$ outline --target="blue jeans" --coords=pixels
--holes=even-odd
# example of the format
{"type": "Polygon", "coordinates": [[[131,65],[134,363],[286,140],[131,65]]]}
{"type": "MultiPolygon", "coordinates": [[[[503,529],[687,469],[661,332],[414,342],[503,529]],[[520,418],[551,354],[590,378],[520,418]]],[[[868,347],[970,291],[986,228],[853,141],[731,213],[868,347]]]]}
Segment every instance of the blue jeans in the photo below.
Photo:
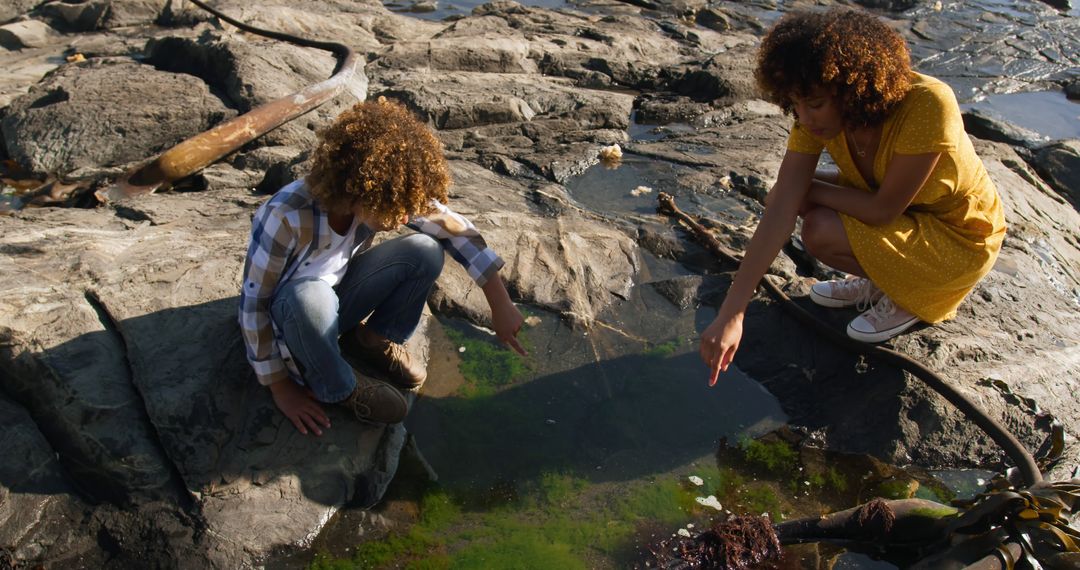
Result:
{"type": "Polygon", "coordinates": [[[310,278],[290,281],[282,287],[271,304],[271,314],[303,376],[303,381],[313,392],[317,400],[327,403],[342,401],[350,395],[356,384],[352,368],[341,355],[338,343],[340,334],[353,328],[370,315],[365,326],[393,342],[404,343],[418,325],[428,295],[443,266],[444,256],[443,248],[435,239],[424,234],[412,234],[382,243],[353,257],[341,282],[332,287],[320,279],[310,278]]]}

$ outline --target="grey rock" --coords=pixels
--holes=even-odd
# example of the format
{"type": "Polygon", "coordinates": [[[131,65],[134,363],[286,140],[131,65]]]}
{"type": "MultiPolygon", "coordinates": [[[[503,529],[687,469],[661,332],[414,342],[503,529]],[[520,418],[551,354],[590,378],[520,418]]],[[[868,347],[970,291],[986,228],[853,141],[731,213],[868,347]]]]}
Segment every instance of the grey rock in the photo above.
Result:
{"type": "Polygon", "coordinates": [[[570,78],[588,85],[618,85],[635,88],[644,88],[654,85],[663,68],[680,62],[684,59],[678,42],[669,36],[653,23],[637,17],[607,16],[598,21],[580,14],[525,8],[511,1],[486,4],[478,14],[489,20],[496,17],[505,21],[507,25],[530,40],[542,73],[570,78]],[[608,80],[601,80],[596,74],[607,76],[608,80]]]}
{"type": "Polygon", "coordinates": [[[183,4],[178,0],[92,0],[76,3],[72,3],[54,0],[43,4],[40,9],[42,16],[50,20],[54,26],[69,32],[83,32],[155,24],[165,15],[176,11],[183,4]]]}
{"type": "Polygon", "coordinates": [[[373,94],[400,100],[438,129],[457,129],[502,123],[517,123],[555,117],[573,120],[579,129],[628,128],[633,97],[625,94],[583,91],[575,88],[565,80],[528,75],[455,72],[439,73],[436,77],[424,72],[379,71],[374,78],[381,85],[391,84],[395,87],[372,88],[373,94]],[[486,93],[481,98],[472,93],[486,93]]]}
{"type": "Polygon", "coordinates": [[[26,93],[48,73],[64,64],[63,53],[63,46],[54,44],[43,48],[18,50],[11,52],[6,52],[4,59],[4,73],[0,75],[0,109],[7,107],[16,98],[26,93]]]}
{"type": "Polygon", "coordinates": [[[413,3],[409,8],[409,11],[415,13],[428,13],[436,11],[438,8],[438,3],[430,0],[425,0],[413,3]]]}
{"type": "Polygon", "coordinates": [[[706,103],[696,101],[684,96],[656,95],[654,96],[644,96],[638,101],[636,118],[637,122],[644,124],[663,125],[671,123],[690,123],[695,119],[704,115],[712,110],[712,106],[706,103]]]}
{"type": "Polygon", "coordinates": [[[645,250],[660,258],[675,259],[681,259],[685,254],[689,245],[686,241],[679,238],[669,226],[654,224],[641,224],[638,229],[637,243],[645,250]]]}
{"type": "Polygon", "coordinates": [[[1065,84],[1064,91],[1068,99],[1073,100],[1080,99],[1080,78],[1076,78],[1071,80],[1065,84]]]}
{"type": "Polygon", "coordinates": [[[689,69],[680,77],[670,82],[670,87],[677,92],[689,96],[698,101],[706,101],[723,100],[727,101],[748,99],[756,96],[756,88],[753,78],[754,50],[751,46],[747,45],[726,53],[724,58],[712,58],[699,68],[689,69]]]}
{"type": "Polygon", "coordinates": [[[1030,149],[1043,145],[1046,141],[1046,137],[1028,129],[1010,123],[985,111],[975,108],[962,113],[965,130],[972,136],[990,141],[1002,142],[1030,149]]]}
{"type": "Polygon", "coordinates": [[[746,7],[739,5],[731,5],[729,6],[710,6],[696,12],[695,17],[696,23],[707,28],[724,33],[735,31],[748,31],[756,33],[764,32],[765,27],[761,21],[753,15],[746,13],[746,7]]]}
{"type": "Polygon", "coordinates": [[[40,3],[40,0],[10,0],[0,4],[0,23],[6,23],[15,19],[29,12],[40,3]]]}
{"type": "Polygon", "coordinates": [[[63,540],[43,529],[39,523],[68,514],[84,505],[71,496],[74,491],[65,479],[64,472],[55,452],[25,409],[0,394],[0,445],[5,451],[6,460],[0,463],[0,544],[4,544],[13,560],[5,560],[4,554],[0,554],[0,563],[13,564],[14,560],[41,560],[58,561],[65,556],[92,558],[96,546],[91,539],[80,544],[63,540]]]}
{"type": "Polygon", "coordinates": [[[912,10],[910,25],[902,20],[896,22],[898,28],[911,31],[913,36],[909,42],[913,60],[920,72],[939,77],[949,77],[960,102],[968,102],[980,94],[1003,93],[1044,90],[1072,79],[1080,59],[1074,38],[1080,36],[1080,22],[1037,2],[1024,4],[1024,9],[1009,13],[945,9],[941,10],[912,10]]]}
{"type": "Polygon", "coordinates": [[[694,307],[699,300],[698,291],[702,285],[704,277],[696,276],[686,276],[649,283],[655,290],[681,310],[686,310],[694,307]]]}
{"type": "Polygon", "coordinates": [[[517,32],[511,32],[504,35],[469,36],[467,42],[452,26],[435,38],[424,41],[396,43],[376,60],[377,65],[391,69],[429,69],[433,70],[535,74],[538,70],[536,63],[529,58],[531,45],[517,32]]]}
{"type": "MultiPolygon", "coordinates": [[[[573,205],[565,202],[566,213],[556,218],[521,215],[529,209],[528,192],[521,183],[500,177],[474,164],[454,161],[455,191],[451,198],[453,208],[478,224],[490,245],[506,259],[507,265],[501,273],[509,288],[523,301],[555,312],[576,323],[588,325],[607,307],[628,296],[639,263],[636,244],[621,230],[591,220],[573,205]]],[[[430,302],[437,312],[463,316],[480,323],[488,323],[487,305],[482,292],[457,264],[448,264],[436,285],[430,302]]]]}
{"type": "Polygon", "coordinates": [[[54,27],[71,32],[83,32],[103,29],[108,9],[108,2],[102,1],[93,1],[73,4],[60,1],[53,1],[43,5],[40,10],[42,17],[47,18],[54,27]]]}
{"type": "MultiPolygon", "coordinates": [[[[31,232],[24,227],[14,231],[21,246],[36,251],[35,261],[44,264],[36,269],[25,266],[4,271],[3,289],[23,293],[6,296],[5,311],[12,311],[2,332],[4,389],[42,421],[41,429],[53,443],[80,490],[93,500],[125,504],[174,496],[177,482],[164,459],[164,453],[157,444],[140,397],[131,381],[122,338],[108,327],[92,294],[82,290],[52,287],[46,276],[64,272],[68,266],[46,267],[52,254],[43,247],[49,232],[43,227],[31,232]]],[[[85,227],[87,233],[118,231],[116,222],[85,227]]],[[[84,271],[101,264],[102,260],[92,254],[84,261],[84,271]]]]}
{"type": "MultiPolygon", "coordinates": [[[[224,0],[214,5],[217,9],[255,27],[320,41],[332,41],[347,44],[359,53],[372,52],[386,47],[380,38],[387,38],[389,44],[397,40],[408,40],[419,35],[430,35],[443,26],[389,13],[379,2],[355,2],[348,0],[298,0],[284,4],[246,2],[242,0],[224,0]]],[[[174,11],[175,17],[200,21],[207,20],[210,25],[217,18],[187,2],[182,2],[180,11],[174,11]]],[[[231,39],[257,39],[246,34],[237,34],[226,28],[225,32],[231,39]]],[[[190,24],[178,23],[177,27],[182,28],[190,24]]],[[[212,26],[219,30],[221,26],[212,26]]]]}
{"type": "Polygon", "coordinates": [[[736,173],[731,173],[731,181],[735,190],[751,198],[759,203],[764,204],[767,195],[769,191],[770,187],[764,180],[754,175],[744,175],[736,173]]]}
{"type": "MultiPolygon", "coordinates": [[[[241,113],[245,113],[260,105],[288,95],[330,78],[335,68],[335,59],[329,52],[302,48],[280,42],[258,39],[247,40],[240,36],[225,36],[207,31],[197,39],[175,36],[152,40],[147,46],[148,60],[159,69],[198,76],[214,89],[224,93],[231,105],[241,113]]],[[[333,100],[298,119],[285,124],[262,137],[259,144],[292,146],[300,148],[312,148],[316,138],[316,132],[342,111],[366,98],[368,82],[361,62],[356,72],[340,94],[333,100]]]]}
{"type": "Polygon", "coordinates": [[[202,82],[188,75],[162,72],[128,60],[99,60],[78,65],[67,66],[32,88],[30,92],[14,101],[0,124],[9,156],[33,171],[63,174],[81,167],[121,164],[146,158],[210,127],[233,114],[202,82]],[[126,101],[124,105],[102,105],[101,101],[126,101]]]}
{"type": "Polygon", "coordinates": [[[912,9],[919,4],[918,0],[856,0],[856,4],[872,10],[881,10],[886,11],[901,12],[912,9]]]}
{"type": "Polygon", "coordinates": [[[0,45],[11,50],[26,48],[33,48],[46,46],[54,41],[56,32],[45,23],[38,20],[23,20],[0,26],[0,45]]]}
{"type": "Polygon", "coordinates": [[[1068,200],[1075,208],[1080,209],[1080,140],[1066,140],[1057,142],[1041,148],[1035,154],[1033,164],[1040,176],[1055,190],[1068,200]]]}

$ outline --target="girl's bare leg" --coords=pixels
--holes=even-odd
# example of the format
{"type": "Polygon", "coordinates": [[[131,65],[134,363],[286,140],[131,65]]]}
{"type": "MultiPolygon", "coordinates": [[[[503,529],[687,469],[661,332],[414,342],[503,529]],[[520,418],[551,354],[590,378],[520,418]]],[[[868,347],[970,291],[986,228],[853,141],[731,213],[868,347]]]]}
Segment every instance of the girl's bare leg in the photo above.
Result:
{"type": "Polygon", "coordinates": [[[802,241],[808,252],[824,264],[844,272],[862,277],[867,277],[866,273],[858,262],[851,248],[850,243],[842,222],[836,211],[820,206],[814,206],[803,214],[802,241]]]}

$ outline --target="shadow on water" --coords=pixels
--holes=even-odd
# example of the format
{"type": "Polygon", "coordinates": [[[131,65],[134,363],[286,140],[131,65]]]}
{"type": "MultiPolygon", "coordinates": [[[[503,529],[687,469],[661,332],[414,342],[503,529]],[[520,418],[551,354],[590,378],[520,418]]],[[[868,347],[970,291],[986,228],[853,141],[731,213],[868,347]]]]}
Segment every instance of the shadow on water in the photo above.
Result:
{"type": "MultiPolygon", "coordinates": [[[[713,452],[721,436],[758,435],[781,424],[786,419],[775,399],[756,383],[738,371],[729,372],[716,388],[706,386],[707,369],[690,344],[673,339],[643,352],[589,363],[569,370],[540,374],[496,393],[420,399],[408,422],[444,483],[485,486],[501,480],[527,479],[545,471],[572,472],[593,481],[621,481],[662,473],[713,452]]],[[[549,348],[555,361],[565,361],[578,343],[596,342],[564,330],[558,349],[549,348]]]]}

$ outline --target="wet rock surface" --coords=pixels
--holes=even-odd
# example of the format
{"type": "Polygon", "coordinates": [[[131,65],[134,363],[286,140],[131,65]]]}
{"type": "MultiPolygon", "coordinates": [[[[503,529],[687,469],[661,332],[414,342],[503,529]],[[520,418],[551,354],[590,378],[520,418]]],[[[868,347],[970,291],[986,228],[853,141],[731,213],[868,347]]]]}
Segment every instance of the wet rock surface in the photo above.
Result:
{"type": "MultiPolygon", "coordinates": [[[[166,192],[90,209],[38,208],[0,217],[0,448],[10,450],[0,468],[0,566],[10,562],[130,567],[150,559],[163,567],[234,567],[255,565],[274,552],[307,545],[340,506],[374,501],[394,473],[405,430],[364,425],[331,410],[333,427],[323,438],[302,437],[278,412],[247,366],[236,322],[237,291],[252,213],[268,192],[302,172],[315,130],[358,99],[381,95],[402,100],[437,130],[452,162],[454,208],[471,218],[508,262],[503,274],[516,301],[554,312],[585,331],[602,315],[627,310],[634,287],[649,286],[681,310],[720,303],[734,268],[714,261],[667,220],[651,214],[607,211],[568,189],[570,182],[596,164],[599,147],[618,142],[633,159],[679,166],[674,193],[684,209],[710,215],[716,236],[733,249],[743,249],[761,211],[762,192],[775,180],[790,119],[753,95],[749,81],[758,37],[774,15],[763,3],[717,7],[685,2],[595,11],[551,11],[500,0],[452,22],[429,22],[394,14],[374,2],[300,2],[283,5],[222,2],[217,7],[255,25],[347,44],[368,56],[365,69],[337,100],[269,134],[178,186],[200,192],[166,192]],[[645,278],[645,256],[679,260],[700,276],[645,278]],[[659,131],[634,137],[633,111],[659,131]]],[[[330,75],[336,63],[326,53],[256,38],[175,3],[104,1],[5,4],[0,21],[20,17],[56,31],[1,55],[0,99],[5,155],[36,176],[111,177],[194,133],[330,75]]],[[[1009,234],[996,267],[962,306],[956,320],[904,334],[892,346],[930,366],[1010,429],[1033,451],[1044,447],[1053,417],[1065,425],[1067,453],[1050,475],[1065,479],[1079,463],[1080,401],[1075,396],[1080,358],[1080,216],[1077,212],[1076,141],[1034,141],[1032,136],[1000,137],[1011,125],[990,126],[976,145],[1006,204],[1009,234]]],[[[944,401],[911,376],[830,346],[763,296],[751,305],[737,364],[777,396],[794,425],[815,433],[832,448],[925,467],[1004,465],[1000,450],[944,401]]],[[[1077,20],[1036,1],[1009,7],[982,1],[962,10],[893,3],[876,7],[909,37],[918,68],[958,84],[958,97],[1075,85],[1077,20]]],[[[433,312],[485,324],[483,295],[455,264],[448,264],[430,301],[433,312]]],[[[793,250],[773,264],[795,301],[840,329],[854,315],[812,306],[805,291],[824,271],[793,250]]],[[[428,337],[421,331],[411,348],[424,356],[428,337]]]]}

